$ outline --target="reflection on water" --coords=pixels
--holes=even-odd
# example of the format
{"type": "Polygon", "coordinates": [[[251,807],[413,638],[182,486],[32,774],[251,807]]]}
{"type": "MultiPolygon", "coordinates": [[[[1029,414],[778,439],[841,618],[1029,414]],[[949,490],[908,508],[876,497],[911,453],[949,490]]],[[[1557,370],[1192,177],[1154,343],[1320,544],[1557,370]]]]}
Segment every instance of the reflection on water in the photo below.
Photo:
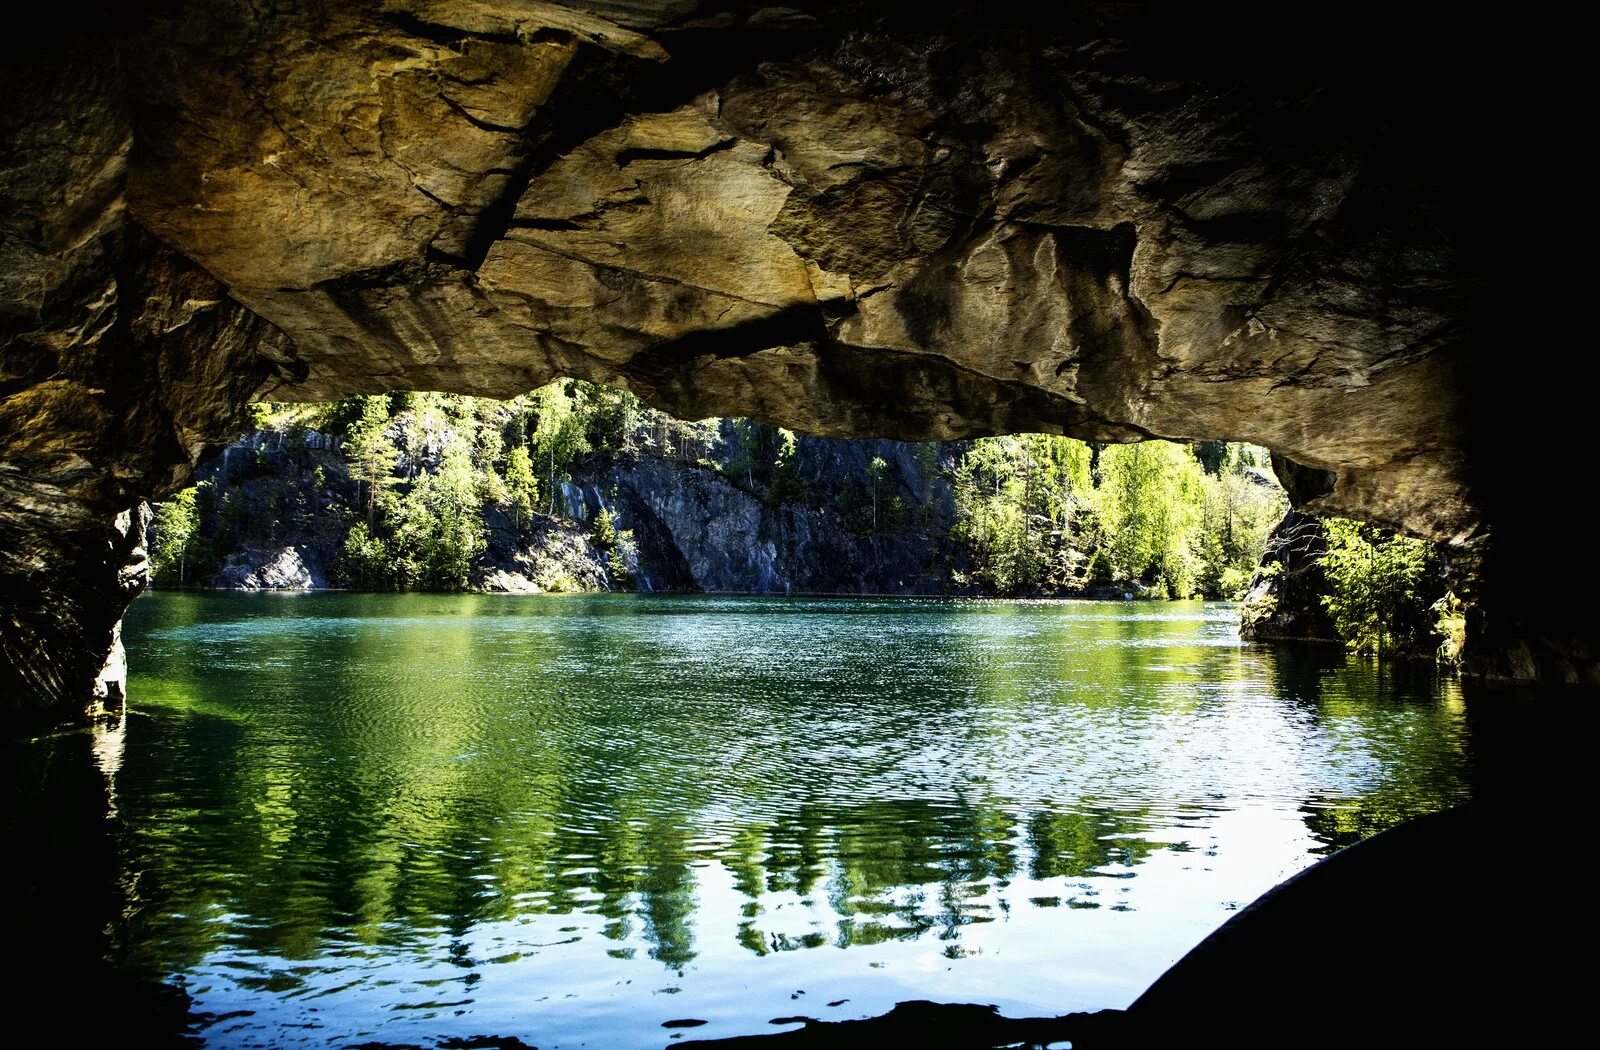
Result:
{"type": "Polygon", "coordinates": [[[664,1046],[670,1019],[705,1019],[696,1036],[753,1033],[777,1016],[864,1017],[909,997],[994,1002],[1007,1012],[1042,1013],[1125,1005],[1174,959],[1251,898],[1332,847],[1466,797],[1464,723],[1456,687],[1427,677],[1382,675],[1344,657],[1240,648],[1231,606],[683,598],[321,595],[290,598],[150,595],[129,616],[132,718],[115,790],[139,904],[129,941],[132,965],[179,982],[216,1021],[204,1033],[219,1045],[433,1040],[466,1033],[517,1035],[539,1045],[664,1046]]]}

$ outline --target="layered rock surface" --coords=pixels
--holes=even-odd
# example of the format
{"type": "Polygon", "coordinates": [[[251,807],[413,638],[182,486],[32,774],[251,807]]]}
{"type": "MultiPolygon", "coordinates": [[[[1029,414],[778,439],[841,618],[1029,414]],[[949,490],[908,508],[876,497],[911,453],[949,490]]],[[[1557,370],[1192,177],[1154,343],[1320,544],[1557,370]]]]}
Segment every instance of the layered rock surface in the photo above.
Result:
{"type": "MultiPolygon", "coordinates": [[[[1476,206],[1495,169],[1476,148],[1477,98],[1455,42],[1323,25],[1316,48],[1259,48],[1243,16],[1088,3],[1054,17],[939,5],[460,0],[366,0],[269,6],[169,4],[156,14],[63,26],[6,69],[0,195],[0,567],[7,613],[0,626],[12,706],[72,705],[97,671],[122,606],[114,515],[174,485],[241,426],[250,398],[311,399],[406,387],[509,396],[561,374],[622,385],[682,417],[741,413],[812,433],[937,438],[1031,429],[1108,440],[1223,437],[1265,444],[1305,469],[1293,492],[1302,508],[1386,521],[1480,559],[1513,500],[1486,496],[1470,468],[1495,433],[1521,424],[1483,405],[1486,283],[1476,206]]],[[[1511,584],[1488,583],[1501,609],[1482,630],[1521,649],[1502,670],[1572,679],[1594,674],[1587,641],[1552,617],[1529,622],[1511,584]]]]}

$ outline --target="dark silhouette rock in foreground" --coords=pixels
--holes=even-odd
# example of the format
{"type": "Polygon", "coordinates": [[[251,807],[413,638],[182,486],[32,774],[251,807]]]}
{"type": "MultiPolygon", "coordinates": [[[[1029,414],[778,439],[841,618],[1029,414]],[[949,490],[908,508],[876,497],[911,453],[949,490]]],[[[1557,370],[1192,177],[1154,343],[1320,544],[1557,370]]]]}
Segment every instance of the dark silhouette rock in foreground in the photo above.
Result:
{"type": "Polygon", "coordinates": [[[790,1032],[713,1040],[691,1040],[680,1045],[725,1050],[761,1050],[765,1048],[870,1048],[910,1046],[939,1050],[980,1050],[984,1048],[1046,1045],[1057,1042],[1081,1039],[1091,1033],[1114,1033],[1126,1027],[1126,1016],[1119,1011],[1069,1015],[1056,1018],[1008,1018],[1000,1016],[994,1007],[974,1004],[945,1004],[916,1000],[899,1003],[889,1013],[870,1019],[839,1022],[808,1020],[804,1029],[790,1032]]]}

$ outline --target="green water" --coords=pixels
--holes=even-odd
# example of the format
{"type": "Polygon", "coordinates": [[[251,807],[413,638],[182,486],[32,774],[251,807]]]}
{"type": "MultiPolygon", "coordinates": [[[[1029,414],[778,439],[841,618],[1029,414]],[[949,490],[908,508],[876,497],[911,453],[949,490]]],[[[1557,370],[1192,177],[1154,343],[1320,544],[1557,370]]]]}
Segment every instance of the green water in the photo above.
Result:
{"type": "Polygon", "coordinates": [[[129,935],[130,962],[182,985],[211,1019],[200,1031],[212,1045],[323,1045],[376,1040],[430,1045],[447,1036],[512,1034],[540,1047],[662,1047],[684,1032],[663,1022],[703,1019],[693,1037],[783,1030],[771,1018],[869,1016],[908,998],[995,1003],[1010,1015],[1122,1006],[1230,913],[1331,847],[1466,798],[1466,725],[1456,687],[1423,675],[1385,675],[1336,653],[1290,653],[1240,645],[1231,605],[634,597],[147,595],[129,613],[130,719],[114,790],[136,910],[129,935]]]}

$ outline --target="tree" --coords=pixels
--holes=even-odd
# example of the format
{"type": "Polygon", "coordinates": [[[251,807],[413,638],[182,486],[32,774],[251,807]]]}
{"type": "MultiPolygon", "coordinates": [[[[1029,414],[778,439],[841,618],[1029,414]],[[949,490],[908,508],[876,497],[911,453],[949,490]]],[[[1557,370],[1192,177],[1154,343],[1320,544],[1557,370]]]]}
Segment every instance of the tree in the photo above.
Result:
{"type": "Polygon", "coordinates": [[[478,499],[481,504],[504,504],[510,501],[510,494],[507,482],[498,471],[498,464],[505,455],[504,441],[501,429],[497,426],[484,425],[480,419],[472,419],[471,424],[474,446],[472,457],[477,465],[478,499]]]}
{"type": "Polygon", "coordinates": [[[150,555],[153,577],[159,584],[174,584],[180,588],[186,585],[186,573],[193,547],[199,538],[200,520],[197,498],[201,486],[194,486],[180,491],[155,507],[150,555]]]}
{"type": "Polygon", "coordinates": [[[353,406],[356,413],[347,430],[346,455],[351,476],[361,485],[368,526],[373,526],[375,509],[381,493],[393,483],[393,472],[399,453],[387,433],[390,421],[389,400],[386,396],[359,397],[359,403],[353,406]]]}
{"type": "Polygon", "coordinates": [[[1430,620],[1419,586],[1429,570],[1430,552],[1425,542],[1356,521],[1333,518],[1323,520],[1327,533],[1327,552],[1321,564],[1331,590],[1322,600],[1348,647],[1381,658],[1395,651],[1413,649],[1425,642],[1430,620]]]}
{"type": "Polygon", "coordinates": [[[975,581],[1002,594],[1018,593],[1039,584],[1046,564],[1036,536],[1029,504],[1032,458],[1019,439],[1008,437],[976,440],[951,473],[958,519],[951,536],[971,549],[974,563],[973,574],[975,581]]]}
{"type": "Polygon", "coordinates": [[[1194,548],[1197,563],[1196,586],[1207,597],[1238,598],[1258,564],[1270,533],[1285,513],[1287,501],[1281,489],[1263,484],[1247,472],[1242,453],[1234,451],[1248,446],[1230,446],[1225,461],[1232,464],[1227,473],[1203,476],[1201,515],[1194,548]]]}
{"type": "Polygon", "coordinates": [[[433,590],[465,590],[479,557],[488,546],[472,463],[463,438],[452,432],[436,473],[420,475],[404,498],[397,502],[393,515],[398,522],[394,539],[400,555],[399,568],[403,581],[433,590]]]}
{"type": "Polygon", "coordinates": [[[595,518],[593,529],[596,546],[607,555],[607,562],[613,582],[625,586],[633,579],[633,566],[637,564],[637,547],[632,530],[617,529],[617,517],[610,508],[602,506],[595,518]]]}
{"type": "Polygon", "coordinates": [[[537,483],[533,473],[532,460],[527,447],[519,444],[508,454],[505,480],[509,499],[517,526],[527,525],[537,501],[537,483]]]}
{"type": "Polygon", "coordinates": [[[879,504],[889,486],[889,464],[880,456],[874,456],[869,463],[867,469],[868,487],[871,509],[871,522],[874,532],[879,528],[879,504]]]}
{"type": "Polygon", "coordinates": [[[341,548],[339,570],[344,583],[352,588],[366,590],[391,589],[396,583],[391,553],[382,539],[372,535],[367,525],[358,521],[349,531],[341,548]]]}
{"type": "Polygon", "coordinates": [[[1186,446],[1154,441],[1107,447],[1100,455],[1102,479],[1098,494],[1098,510],[1112,564],[1120,575],[1148,583],[1157,594],[1184,599],[1195,592],[1195,566],[1191,548],[1200,519],[1202,468],[1186,446]]]}
{"type": "Polygon", "coordinates": [[[767,496],[768,502],[774,505],[797,501],[804,495],[804,485],[800,475],[797,461],[798,443],[794,432],[778,427],[776,447],[767,496]]]}
{"type": "Polygon", "coordinates": [[[741,480],[746,491],[755,492],[755,471],[762,461],[769,434],[768,428],[757,422],[748,419],[736,418],[727,421],[724,431],[728,457],[726,472],[736,483],[741,480]]]}
{"type": "Polygon", "coordinates": [[[556,480],[558,470],[565,471],[577,456],[588,450],[586,414],[578,399],[568,389],[568,381],[560,380],[539,389],[532,395],[537,421],[532,437],[532,444],[538,458],[542,460],[546,469],[546,488],[549,500],[549,512],[554,514],[557,491],[556,480]]]}
{"type": "Polygon", "coordinates": [[[1058,527],[1065,526],[1078,500],[1087,498],[1093,493],[1090,466],[1091,452],[1089,446],[1078,440],[1052,435],[1024,435],[1020,440],[1027,465],[1028,504],[1031,510],[1048,518],[1058,527]]]}

